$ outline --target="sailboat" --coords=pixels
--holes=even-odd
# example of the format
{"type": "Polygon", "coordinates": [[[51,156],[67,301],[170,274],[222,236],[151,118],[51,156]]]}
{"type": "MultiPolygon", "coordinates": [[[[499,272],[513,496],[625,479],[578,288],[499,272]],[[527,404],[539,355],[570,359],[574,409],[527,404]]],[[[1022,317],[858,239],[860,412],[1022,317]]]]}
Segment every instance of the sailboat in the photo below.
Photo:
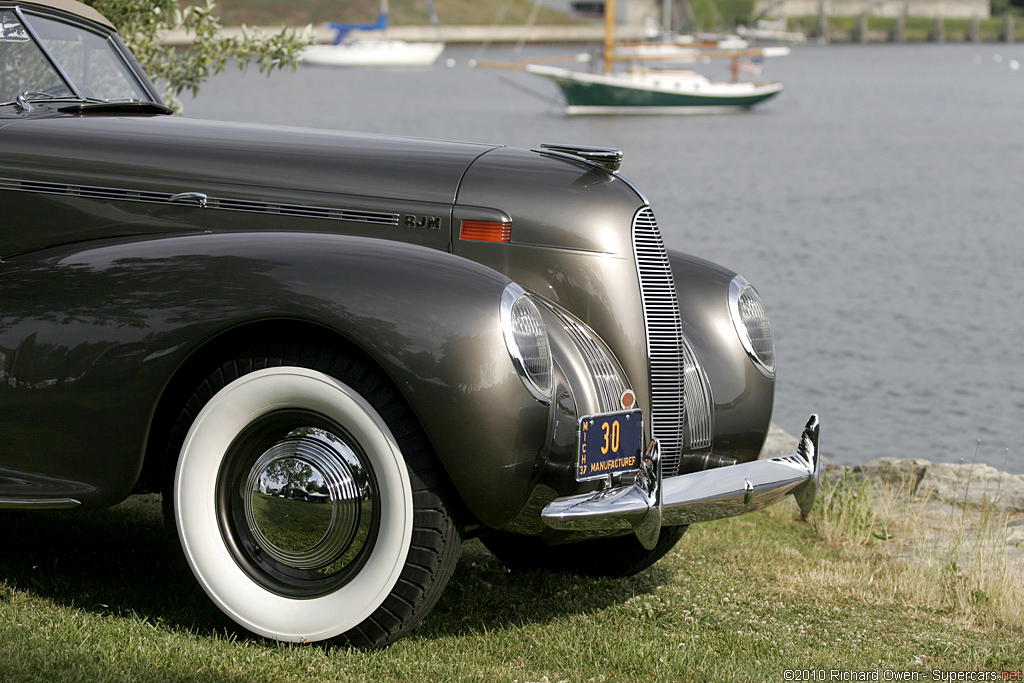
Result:
{"type": "Polygon", "coordinates": [[[333,23],[328,24],[336,33],[333,43],[309,46],[302,51],[300,58],[304,64],[327,66],[426,66],[434,63],[446,47],[440,39],[439,22],[431,0],[426,0],[432,21],[438,32],[438,42],[411,42],[385,38],[354,38],[353,32],[380,32],[386,35],[389,12],[388,0],[381,0],[380,14],[376,22],[369,24],[333,23]]]}
{"type": "Polygon", "coordinates": [[[689,70],[649,68],[641,65],[622,71],[614,70],[616,62],[640,60],[649,61],[661,59],[678,60],[681,56],[676,52],[660,54],[653,50],[649,54],[641,56],[634,51],[624,54],[617,52],[615,40],[615,0],[605,0],[604,64],[602,72],[594,73],[533,62],[514,64],[477,61],[478,66],[521,70],[548,78],[557,84],[566,99],[566,114],[675,114],[732,112],[747,109],[776,95],[784,89],[781,82],[740,81],[739,74],[745,64],[741,60],[789,54],[789,47],[774,47],[728,50],[693,50],[686,55],[694,60],[719,57],[732,58],[732,80],[725,82],[712,81],[702,74],[689,70]]]}

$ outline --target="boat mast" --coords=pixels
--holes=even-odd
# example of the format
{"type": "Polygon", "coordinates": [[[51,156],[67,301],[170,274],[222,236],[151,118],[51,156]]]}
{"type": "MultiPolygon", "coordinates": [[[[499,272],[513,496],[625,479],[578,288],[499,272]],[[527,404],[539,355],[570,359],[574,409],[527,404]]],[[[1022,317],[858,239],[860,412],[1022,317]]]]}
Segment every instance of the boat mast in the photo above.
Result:
{"type": "Polygon", "coordinates": [[[427,6],[431,21],[434,27],[439,42],[443,39],[438,16],[434,7],[432,0],[426,0],[427,6]]]}
{"type": "Polygon", "coordinates": [[[604,73],[608,74],[612,72],[614,63],[614,51],[615,9],[615,0],[605,0],[605,31],[604,54],[604,73]]]}

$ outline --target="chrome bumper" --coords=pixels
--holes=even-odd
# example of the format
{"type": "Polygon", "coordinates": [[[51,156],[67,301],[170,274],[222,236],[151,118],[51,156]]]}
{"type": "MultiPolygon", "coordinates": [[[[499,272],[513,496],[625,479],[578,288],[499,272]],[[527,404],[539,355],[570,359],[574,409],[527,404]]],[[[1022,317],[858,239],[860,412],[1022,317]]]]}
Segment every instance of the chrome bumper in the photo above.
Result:
{"type": "Polygon", "coordinates": [[[821,463],[818,450],[819,424],[817,415],[812,415],[799,440],[796,454],[750,462],[662,479],[658,442],[653,441],[646,454],[635,484],[586,494],[557,498],[543,509],[540,517],[548,527],[561,530],[590,531],[633,531],[645,548],[652,549],[657,542],[661,526],[683,525],[733,516],[760,509],[777,502],[789,494],[794,495],[802,513],[807,514],[813,505],[821,473],[821,463]]]}

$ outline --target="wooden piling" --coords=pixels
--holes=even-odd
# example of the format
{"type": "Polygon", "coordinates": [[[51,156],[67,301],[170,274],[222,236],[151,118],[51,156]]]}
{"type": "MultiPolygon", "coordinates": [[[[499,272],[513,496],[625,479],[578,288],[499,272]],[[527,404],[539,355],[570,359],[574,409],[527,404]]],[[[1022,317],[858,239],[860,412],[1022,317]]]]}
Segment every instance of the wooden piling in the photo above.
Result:
{"type": "Polygon", "coordinates": [[[856,39],[858,43],[865,44],[869,42],[868,18],[866,14],[862,14],[858,20],[856,28],[856,39]]]}
{"type": "Polygon", "coordinates": [[[895,43],[905,43],[906,39],[906,15],[901,14],[895,18],[891,39],[895,43]]]}

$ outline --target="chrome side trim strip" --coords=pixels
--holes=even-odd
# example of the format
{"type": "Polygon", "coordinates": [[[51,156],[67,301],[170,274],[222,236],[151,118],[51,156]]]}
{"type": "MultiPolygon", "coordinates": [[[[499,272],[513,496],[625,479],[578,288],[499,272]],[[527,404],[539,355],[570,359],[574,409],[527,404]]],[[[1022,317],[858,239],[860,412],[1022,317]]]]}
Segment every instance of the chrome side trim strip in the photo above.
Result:
{"type": "Polygon", "coordinates": [[[52,509],[64,509],[75,508],[81,505],[80,501],[69,498],[39,498],[35,499],[25,498],[6,498],[0,497],[0,509],[33,509],[37,510],[52,509]]]}
{"type": "Polygon", "coordinates": [[[166,205],[183,206],[182,199],[197,198],[201,194],[205,199],[205,204],[200,204],[203,208],[330,220],[345,221],[387,226],[398,226],[400,214],[396,212],[382,212],[330,207],[265,202],[211,197],[199,192],[168,193],[72,184],[30,181],[0,177],[0,190],[17,191],[117,201],[139,202],[166,205]]]}
{"type": "Polygon", "coordinates": [[[657,540],[657,533],[651,531],[662,526],[682,525],[729,517],[760,509],[777,502],[789,494],[793,494],[802,513],[807,515],[813,506],[822,469],[818,445],[820,428],[817,415],[812,415],[801,436],[795,454],[660,479],[659,458],[645,458],[644,466],[635,485],[556,499],[544,508],[540,516],[547,526],[554,529],[581,531],[633,531],[645,546],[651,548],[657,540]]]}

